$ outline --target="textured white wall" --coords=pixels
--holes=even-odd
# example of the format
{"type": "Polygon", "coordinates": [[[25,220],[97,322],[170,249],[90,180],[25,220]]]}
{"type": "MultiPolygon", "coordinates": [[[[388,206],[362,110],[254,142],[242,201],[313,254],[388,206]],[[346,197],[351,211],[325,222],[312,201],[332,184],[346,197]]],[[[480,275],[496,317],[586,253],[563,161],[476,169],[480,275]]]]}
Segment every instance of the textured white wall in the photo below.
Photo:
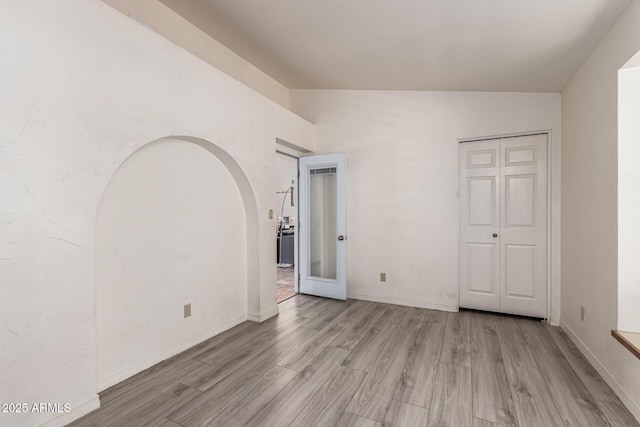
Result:
{"type": "MultiPolygon", "coordinates": [[[[174,43],[190,52],[249,87],[264,95],[287,109],[289,102],[289,89],[214,39],[168,7],[157,0],[102,0],[106,3],[144,24],[174,43]]],[[[201,18],[195,21],[202,22],[201,18]]]]}
{"type": "Polygon", "coordinates": [[[559,275],[560,99],[560,94],[537,94],[369,91],[292,90],[291,106],[293,110],[316,124],[317,153],[347,152],[347,180],[348,292],[352,297],[449,310],[457,310],[458,268],[458,202],[457,195],[458,173],[458,139],[543,130],[552,130],[550,139],[552,196],[552,240],[549,245],[552,255],[552,321],[559,321],[559,275]],[[387,283],[379,283],[379,272],[387,272],[387,283]]]}
{"type": "MultiPolygon", "coordinates": [[[[640,419],[640,361],[611,337],[610,330],[617,328],[618,314],[618,211],[617,206],[618,150],[618,71],[640,48],[640,1],[634,1],[595,51],[567,85],[562,95],[563,136],[562,173],[562,324],[637,418],[640,419]],[[580,320],[580,306],[586,307],[585,321],[580,320]]],[[[634,120],[639,116],[636,110],[634,120]]]]}
{"type": "Polygon", "coordinates": [[[246,319],[246,224],[243,202],[238,188],[231,174],[220,160],[200,146],[180,140],[162,140],[150,144],[135,152],[118,170],[110,182],[100,207],[96,232],[97,332],[97,357],[98,389],[104,389],[225,329],[246,319]],[[192,316],[183,319],[183,306],[191,302],[192,316]]]}
{"type": "Polygon", "coordinates": [[[95,293],[95,228],[99,204],[107,184],[121,163],[139,148],[156,139],[172,135],[193,135],[219,145],[239,166],[247,177],[242,193],[253,192],[253,228],[248,230],[256,256],[246,273],[258,279],[248,283],[248,316],[259,319],[276,313],[274,221],[268,218],[268,209],[275,209],[273,193],[276,137],[313,150],[313,126],[100,1],[9,0],[0,2],[0,51],[3,57],[0,76],[0,284],[0,402],[69,402],[73,409],[71,414],[0,415],[0,424],[29,426],[48,421],[58,426],[97,407],[95,293]]]}

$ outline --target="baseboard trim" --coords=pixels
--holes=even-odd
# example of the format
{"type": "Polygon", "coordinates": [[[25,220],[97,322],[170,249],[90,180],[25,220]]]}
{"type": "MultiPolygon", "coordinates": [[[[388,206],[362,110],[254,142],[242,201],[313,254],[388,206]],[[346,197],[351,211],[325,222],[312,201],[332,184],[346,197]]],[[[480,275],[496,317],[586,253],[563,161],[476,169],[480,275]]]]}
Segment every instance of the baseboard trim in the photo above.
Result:
{"type": "Polygon", "coordinates": [[[553,326],[560,326],[560,319],[554,318],[553,317],[549,319],[549,324],[553,326]]]}
{"type": "Polygon", "coordinates": [[[640,404],[634,401],[633,399],[611,373],[578,336],[566,323],[560,321],[560,326],[579,349],[585,356],[625,405],[636,419],[636,420],[640,421],[640,404]]]}
{"type": "Polygon", "coordinates": [[[67,413],[56,414],[52,418],[36,425],[39,427],[62,427],[82,417],[99,408],[100,406],[99,396],[97,394],[85,402],[78,405],[72,405],[71,412],[67,413]]]}
{"type": "Polygon", "coordinates": [[[279,309],[277,305],[273,308],[273,309],[261,315],[261,322],[263,322],[279,314],[279,309]]]}
{"type": "Polygon", "coordinates": [[[102,379],[98,379],[97,384],[98,393],[131,377],[136,374],[178,354],[237,325],[247,320],[247,315],[242,315],[220,325],[188,338],[177,345],[162,352],[102,379]]]}
{"type": "Polygon", "coordinates": [[[273,309],[267,312],[260,314],[248,314],[247,316],[247,320],[258,323],[261,323],[267,320],[272,317],[273,317],[280,313],[277,304],[273,309]]]}
{"type": "Polygon", "coordinates": [[[353,293],[348,293],[348,298],[368,301],[399,305],[413,307],[437,310],[451,312],[459,312],[459,307],[449,305],[428,303],[414,300],[405,300],[400,298],[372,296],[368,295],[353,293]]]}
{"type": "Polygon", "coordinates": [[[258,314],[248,314],[247,316],[247,320],[252,322],[259,323],[260,323],[260,315],[258,314]]]}

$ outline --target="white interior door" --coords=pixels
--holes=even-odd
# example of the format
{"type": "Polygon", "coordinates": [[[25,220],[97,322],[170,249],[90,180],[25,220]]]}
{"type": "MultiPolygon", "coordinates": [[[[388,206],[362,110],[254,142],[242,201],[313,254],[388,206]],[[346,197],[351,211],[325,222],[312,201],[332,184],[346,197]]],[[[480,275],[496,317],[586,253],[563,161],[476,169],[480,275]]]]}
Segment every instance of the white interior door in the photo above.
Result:
{"type": "Polygon", "coordinates": [[[299,158],[300,214],[299,226],[300,240],[300,293],[344,300],[347,298],[346,270],[346,154],[327,154],[299,158]]]}
{"type": "Polygon", "coordinates": [[[501,139],[501,217],[502,221],[500,238],[501,252],[501,311],[505,312],[547,318],[547,178],[547,134],[501,139]]]}
{"type": "Polygon", "coordinates": [[[459,258],[460,280],[459,305],[463,307],[492,311],[500,311],[500,248],[499,244],[500,220],[500,140],[490,140],[460,144],[460,166],[459,195],[460,217],[459,233],[460,241],[459,258]]]}
{"type": "Polygon", "coordinates": [[[470,308],[547,318],[547,134],[462,143],[460,146],[460,306],[470,308]]]}

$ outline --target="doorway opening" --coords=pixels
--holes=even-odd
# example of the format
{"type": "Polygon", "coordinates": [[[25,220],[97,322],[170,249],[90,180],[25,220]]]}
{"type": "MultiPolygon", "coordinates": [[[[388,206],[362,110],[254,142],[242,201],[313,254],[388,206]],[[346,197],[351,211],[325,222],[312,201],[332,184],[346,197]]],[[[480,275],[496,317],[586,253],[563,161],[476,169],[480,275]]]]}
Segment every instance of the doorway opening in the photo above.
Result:
{"type": "Polygon", "coordinates": [[[277,302],[279,303],[292,297],[298,293],[298,273],[297,260],[298,256],[297,249],[298,235],[296,226],[298,217],[298,157],[278,150],[276,154],[276,244],[277,290],[277,302]]]}

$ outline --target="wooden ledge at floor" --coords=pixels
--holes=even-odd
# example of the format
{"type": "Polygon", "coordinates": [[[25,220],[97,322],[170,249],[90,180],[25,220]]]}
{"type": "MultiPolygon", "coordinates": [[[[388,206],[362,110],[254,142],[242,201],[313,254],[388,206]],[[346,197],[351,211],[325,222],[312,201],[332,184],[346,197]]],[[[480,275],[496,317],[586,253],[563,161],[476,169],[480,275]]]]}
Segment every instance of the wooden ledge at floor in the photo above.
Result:
{"type": "Polygon", "coordinates": [[[638,358],[640,359],[640,333],[627,332],[615,330],[611,330],[611,335],[638,358]]]}

